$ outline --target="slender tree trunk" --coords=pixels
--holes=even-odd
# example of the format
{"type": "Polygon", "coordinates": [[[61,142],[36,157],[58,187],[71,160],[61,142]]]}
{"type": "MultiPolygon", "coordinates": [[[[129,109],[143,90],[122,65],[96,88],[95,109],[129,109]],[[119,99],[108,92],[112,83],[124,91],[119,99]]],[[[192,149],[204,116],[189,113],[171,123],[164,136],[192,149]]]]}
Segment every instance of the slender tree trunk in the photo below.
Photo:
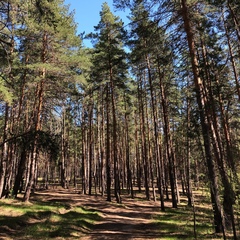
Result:
{"type": "Polygon", "coordinates": [[[61,144],[61,165],[60,163],[61,170],[60,168],[61,174],[61,186],[65,189],[67,188],[66,179],[66,161],[65,163],[66,157],[66,115],[65,108],[63,109],[62,118],[62,127],[61,144]]]}
{"type": "Polygon", "coordinates": [[[165,211],[164,200],[164,194],[163,190],[164,184],[163,185],[164,179],[164,171],[162,162],[163,160],[162,151],[162,147],[159,139],[158,142],[158,148],[159,158],[156,158],[157,172],[158,180],[157,178],[158,184],[158,188],[160,196],[160,202],[161,210],[164,211],[165,211]]]}
{"type": "Polygon", "coordinates": [[[187,164],[186,168],[187,182],[187,190],[188,206],[193,206],[192,188],[191,179],[191,160],[190,162],[191,154],[190,147],[191,147],[189,135],[190,135],[190,101],[188,95],[187,97],[187,164]]]}
{"type": "Polygon", "coordinates": [[[142,157],[144,174],[145,192],[147,200],[150,200],[149,185],[148,180],[149,182],[149,174],[148,157],[147,138],[146,130],[145,115],[143,99],[142,92],[143,92],[142,85],[142,81],[141,79],[140,84],[139,94],[140,103],[141,125],[141,134],[142,152],[142,157]],[[141,89],[141,94],[140,92],[141,89]]]}
{"type": "MultiPolygon", "coordinates": [[[[156,101],[154,97],[154,93],[153,86],[151,70],[150,61],[148,56],[146,55],[145,54],[145,59],[147,64],[148,76],[148,78],[150,90],[151,99],[152,111],[154,126],[154,150],[156,158],[158,168],[159,178],[158,182],[160,194],[160,199],[162,212],[163,211],[165,210],[164,205],[164,201],[162,189],[161,178],[162,176],[161,171],[160,158],[159,145],[158,138],[159,140],[158,133],[158,127],[157,118],[156,113],[157,115],[156,106],[156,101]]],[[[159,71],[161,70],[158,67],[159,71]]]]}
{"type": "Polygon", "coordinates": [[[6,102],[5,111],[4,128],[3,138],[2,151],[0,163],[0,199],[4,194],[4,185],[6,173],[7,167],[8,154],[7,153],[8,149],[7,136],[8,127],[8,123],[9,107],[7,103],[6,102]]]}
{"type": "MultiPolygon", "coordinates": [[[[91,195],[92,193],[92,180],[93,174],[92,176],[93,171],[92,167],[93,159],[93,136],[92,130],[93,132],[92,125],[92,121],[93,107],[91,102],[90,101],[90,105],[88,113],[88,124],[89,122],[88,131],[89,129],[88,136],[88,147],[89,145],[88,153],[89,171],[88,182],[89,180],[88,187],[89,185],[88,194],[91,195]]],[[[92,93],[90,97],[91,99],[92,97],[92,93]]]]}
{"type": "Polygon", "coordinates": [[[81,146],[82,154],[82,166],[81,170],[83,171],[81,171],[82,177],[82,190],[83,194],[86,194],[87,191],[86,186],[86,153],[85,148],[86,150],[85,144],[86,146],[85,131],[86,133],[85,124],[85,120],[83,116],[82,131],[82,142],[81,146]]]}
{"type": "Polygon", "coordinates": [[[170,130],[170,126],[168,113],[167,104],[167,98],[163,84],[163,79],[162,75],[163,75],[160,71],[160,66],[158,66],[159,74],[159,79],[161,98],[161,102],[163,111],[164,129],[164,134],[166,146],[166,150],[168,162],[169,177],[171,190],[172,202],[172,206],[173,208],[177,208],[177,203],[176,190],[175,185],[176,187],[176,182],[174,166],[174,155],[172,143],[172,139],[170,130]]]}
{"type": "Polygon", "coordinates": [[[141,193],[141,186],[142,182],[141,179],[142,181],[141,171],[142,173],[141,168],[141,160],[139,144],[138,126],[138,122],[137,120],[138,116],[135,112],[134,124],[135,122],[135,140],[136,138],[135,147],[136,163],[136,170],[137,180],[138,192],[141,193]]]}
{"type": "Polygon", "coordinates": [[[131,197],[134,198],[133,186],[132,181],[132,172],[130,166],[130,142],[129,133],[128,120],[126,105],[126,100],[125,102],[125,137],[126,153],[125,151],[126,158],[127,174],[127,185],[129,190],[130,188],[131,197]]]}
{"type": "Polygon", "coordinates": [[[112,110],[113,129],[113,152],[114,170],[114,187],[115,195],[117,203],[121,203],[120,190],[119,169],[118,162],[118,155],[117,136],[117,127],[116,114],[116,110],[115,95],[114,97],[115,92],[113,82],[113,80],[111,74],[112,74],[110,71],[110,76],[111,82],[110,80],[111,92],[112,110]]]}
{"type": "Polygon", "coordinates": [[[111,165],[110,142],[110,131],[109,106],[109,88],[107,84],[107,88],[106,105],[106,165],[107,189],[107,201],[111,202],[111,165]]]}
{"type": "MultiPolygon", "coordinates": [[[[105,144],[105,136],[104,132],[105,126],[104,121],[105,123],[105,118],[104,109],[102,104],[101,111],[102,118],[101,121],[101,131],[99,145],[100,143],[101,157],[101,178],[102,184],[101,191],[102,189],[102,194],[103,196],[106,188],[105,184],[106,182],[106,170],[105,172],[106,158],[105,144]]],[[[102,103],[103,103],[103,93],[102,95],[102,103]]]]}

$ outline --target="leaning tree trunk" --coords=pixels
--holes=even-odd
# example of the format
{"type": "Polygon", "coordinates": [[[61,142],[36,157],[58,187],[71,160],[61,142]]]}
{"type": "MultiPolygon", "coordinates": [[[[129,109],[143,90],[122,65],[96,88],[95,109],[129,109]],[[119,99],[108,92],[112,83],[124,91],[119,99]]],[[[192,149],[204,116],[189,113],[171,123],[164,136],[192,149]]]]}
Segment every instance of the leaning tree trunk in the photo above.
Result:
{"type": "Polygon", "coordinates": [[[204,143],[205,153],[208,171],[209,178],[211,186],[210,185],[211,189],[213,208],[215,227],[215,231],[220,233],[222,230],[225,237],[225,227],[220,200],[219,191],[218,187],[217,176],[211,152],[211,143],[209,135],[210,133],[210,127],[207,120],[207,115],[205,112],[206,97],[204,92],[205,92],[203,84],[199,74],[197,57],[196,55],[194,39],[194,35],[189,14],[189,11],[186,0],[181,0],[182,7],[181,12],[184,24],[184,28],[187,35],[188,46],[190,55],[195,87],[196,92],[196,96],[199,110],[202,132],[204,143]]]}
{"type": "MultiPolygon", "coordinates": [[[[213,83],[212,82],[211,74],[209,71],[209,63],[207,59],[207,49],[203,42],[201,38],[202,50],[202,54],[204,62],[205,69],[206,81],[208,85],[208,94],[209,102],[211,102],[211,106],[206,108],[206,110],[211,131],[212,143],[214,151],[215,158],[217,162],[218,167],[223,186],[223,198],[224,220],[226,227],[232,226],[235,238],[236,240],[236,234],[234,220],[233,209],[233,205],[235,202],[235,195],[227,173],[226,162],[222,141],[222,138],[220,134],[219,123],[216,106],[214,91],[212,88],[213,83]]],[[[220,110],[220,116],[222,120],[222,124],[225,134],[226,132],[225,113],[222,104],[222,99],[217,73],[216,71],[215,76],[215,83],[217,86],[217,93],[219,101],[218,102],[220,110]]],[[[231,159],[231,152],[225,151],[228,153],[227,158],[231,159]]],[[[229,139],[226,139],[227,147],[229,139]]]]}

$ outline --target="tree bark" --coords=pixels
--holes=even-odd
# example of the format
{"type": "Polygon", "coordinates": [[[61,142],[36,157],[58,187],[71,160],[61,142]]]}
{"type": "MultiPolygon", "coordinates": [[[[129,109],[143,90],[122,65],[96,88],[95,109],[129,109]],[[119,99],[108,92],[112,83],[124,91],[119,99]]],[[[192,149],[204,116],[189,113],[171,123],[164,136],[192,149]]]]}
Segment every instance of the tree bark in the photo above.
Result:
{"type": "Polygon", "coordinates": [[[210,127],[207,120],[207,115],[204,110],[207,103],[206,100],[205,92],[203,84],[199,74],[198,65],[194,41],[194,36],[189,15],[189,11],[186,0],[181,0],[182,7],[181,11],[184,24],[184,28],[187,35],[188,46],[191,60],[192,69],[194,77],[194,82],[196,91],[196,95],[199,111],[201,124],[204,143],[205,153],[208,170],[208,173],[211,186],[210,185],[211,192],[213,209],[215,226],[215,231],[220,233],[222,230],[225,237],[225,227],[224,220],[222,214],[222,210],[220,202],[219,191],[218,187],[217,176],[214,164],[211,153],[211,142],[209,137],[210,133],[210,127]]]}
{"type": "Polygon", "coordinates": [[[7,153],[8,149],[7,136],[8,129],[9,109],[8,103],[6,103],[5,108],[4,128],[3,137],[2,151],[0,165],[0,198],[2,198],[4,191],[4,187],[6,172],[7,168],[8,152],[7,153]]]}
{"type": "Polygon", "coordinates": [[[111,202],[111,165],[110,142],[110,127],[109,104],[109,88],[107,84],[107,90],[106,88],[107,93],[106,100],[106,165],[107,189],[107,201],[111,202]]]}
{"type": "Polygon", "coordinates": [[[146,129],[145,116],[144,105],[142,93],[143,91],[142,86],[142,84],[143,86],[142,79],[140,81],[140,85],[138,91],[138,95],[140,103],[140,113],[141,137],[142,154],[143,168],[144,174],[145,192],[147,200],[150,200],[149,185],[149,170],[148,157],[147,138],[146,129]]]}
{"type": "MultiPolygon", "coordinates": [[[[35,108],[33,112],[33,124],[35,132],[34,131],[34,136],[32,152],[31,157],[30,172],[28,184],[24,195],[23,201],[27,202],[28,201],[29,201],[31,191],[34,183],[35,171],[35,167],[37,163],[37,147],[38,137],[37,133],[41,128],[41,117],[43,105],[44,89],[46,78],[46,68],[43,68],[40,75],[41,79],[39,83],[37,85],[35,103],[35,108]]],[[[47,32],[43,33],[42,43],[43,47],[42,48],[42,55],[41,57],[42,63],[46,63],[47,44],[48,40],[47,36],[47,32]]]]}
{"type": "MultiPolygon", "coordinates": [[[[159,74],[159,79],[161,98],[161,103],[163,111],[164,129],[164,135],[166,146],[166,150],[168,162],[169,177],[171,190],[172,202],[172,206],[173,208],[177,208],[177,204],[176,189],[175,187],[176,183],[174,164],[175,160],[174,159],[174,153],[172,143],[172,138],[170,130],[170,125],[168,112],[167,103],[168,102],[167,98],[163,84],[163,79],[162,75],[163,75],[160,71],[159,74]]],[[[160,70],[160,66],[158,66],[159,72],[160,70]]]]}

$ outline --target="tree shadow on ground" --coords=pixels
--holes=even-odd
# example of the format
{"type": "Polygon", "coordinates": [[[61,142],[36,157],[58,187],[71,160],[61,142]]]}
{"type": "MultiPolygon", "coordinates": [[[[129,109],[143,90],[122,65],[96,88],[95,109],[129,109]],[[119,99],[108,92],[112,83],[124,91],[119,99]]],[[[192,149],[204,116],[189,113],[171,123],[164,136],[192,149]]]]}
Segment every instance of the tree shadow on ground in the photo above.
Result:
{"type": "MultiPolygon", "coordinates": [[[[18,206],[20,205],[15,206],[17,211],[21,209],[24,210],[28,209],[28,211],[21,215],[12,217],[8,216],[0,216],[0,239],[47,239],[56,238],[60,237],[64,239],[75,238],[80,237],[87,233],[92,227],[95,220],[100,220],[100,216],[95,212],[91,210],[84,211],[79,207],[72,208],[68,208],[64,205],[59,205],[59,203],[51,203],[49,206],[48,202],[40,202],[34,207],[33,205],[29,206],[18,206]],[[39,210],[42,208],[48,208],[52,210],[39,210]]],[[[5,208],[6,207],[10,204],[6,204],[5,208]]],[[[14,209],[14,206],[11,208],[14,209]]]]}
{"type": "MultiPolygon", "coordinates": [[[[55,190],[39,191],[32,195],[31,201],[31,205],[17,205],[16,208],[21,208],[28,211],[21,215],[13,217],[9,216],[0,217],[0,237],[6,237],[6,239],[36,239],[65,239],[104,240],[159,239],[193,239],[192,209],[185,206],[175,209],[171,209],[171,202],[165,202],[166,211],[161,213],[159,202],[149,201],[136,199],[132,199],[127,196],[123,196],[123,204],[118,204],[115,202],[107,202],[104,196],[92,196],[80,194],[75,191],[64,190],[60,190],[55,190]]],[[[197,208],[196,217],[198,221],[203,220],[208,222],[208,209],[202,206],[197,208]]],[[[198,231],[209,229],[208,233],[211,232],[211,226],[197,223],[198,231]]],[[[198,234],[199,239],[222,239],[216,238],[211,234],[198,234]]]]}

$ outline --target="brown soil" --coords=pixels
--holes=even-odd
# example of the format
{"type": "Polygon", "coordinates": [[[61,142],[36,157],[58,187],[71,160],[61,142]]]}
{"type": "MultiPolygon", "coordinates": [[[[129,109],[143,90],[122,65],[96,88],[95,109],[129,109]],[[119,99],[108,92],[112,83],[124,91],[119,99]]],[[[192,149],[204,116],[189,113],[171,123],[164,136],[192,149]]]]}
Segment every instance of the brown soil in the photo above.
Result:
{"type": "Polygon", "coordinates": [[[35,194],[34,199],[44,201],[51,201],[62,202],[69,205],[69,208],[76,206],[80,206],[89,209],[94,209],[101,214],[102,220],[95,223],[92,230],[85,235],[82,239],[86,240],[93,239],[101,239],[108,240],[112,239],[116,240],[141,239],[155,239],[159,238],[159,228],[152,218],[155,215],[160,214],[160,203],[158,202],[142,200],[131,199],[127,197],[123,197],[121,205],[113,202],[107,202],[105,197],[84,195],[65,190],[52,190],[50,191],[42,191],[35,194]]]}

